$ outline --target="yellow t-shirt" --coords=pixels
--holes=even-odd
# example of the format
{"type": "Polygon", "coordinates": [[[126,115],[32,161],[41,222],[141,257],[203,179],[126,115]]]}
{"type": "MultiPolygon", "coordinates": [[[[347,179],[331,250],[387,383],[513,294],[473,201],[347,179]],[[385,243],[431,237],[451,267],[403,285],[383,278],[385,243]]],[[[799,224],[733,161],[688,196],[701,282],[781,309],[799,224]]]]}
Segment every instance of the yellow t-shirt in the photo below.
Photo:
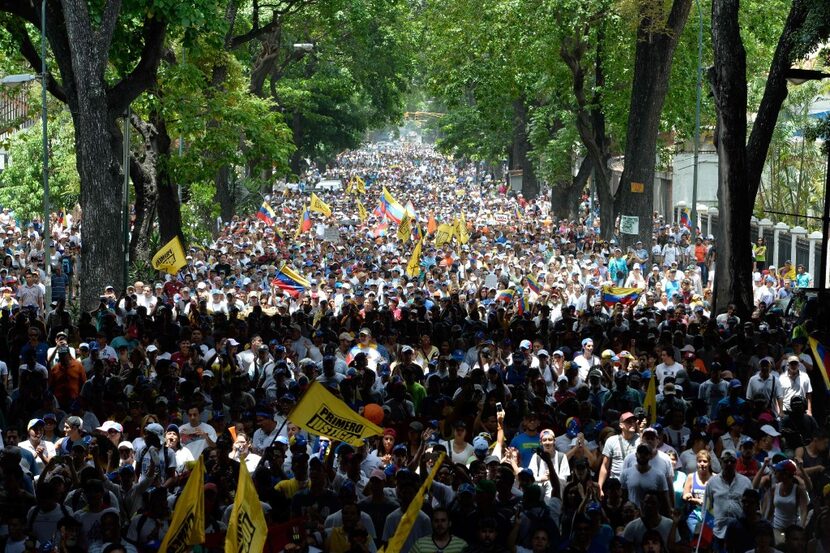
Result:
{"type": "Polygon", "coordinates": [[[299,481],[295,478],[290,478],[292,479],[282,481],[274,486],[275,491],[282,493],[285,497],[291,499],[299,491],[308,487],[308,481],[299,481]]]}

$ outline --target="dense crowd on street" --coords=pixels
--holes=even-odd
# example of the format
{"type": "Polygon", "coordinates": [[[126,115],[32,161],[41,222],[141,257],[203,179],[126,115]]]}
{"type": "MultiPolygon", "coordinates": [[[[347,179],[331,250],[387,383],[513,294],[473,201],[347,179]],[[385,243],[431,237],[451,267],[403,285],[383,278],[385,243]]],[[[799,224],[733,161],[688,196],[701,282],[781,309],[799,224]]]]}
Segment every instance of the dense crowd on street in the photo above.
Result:
{"type": "Polygon", "coordinates": [[[681,551],[830,553],[830,477],[826,369],[810,348],[811,338],[829,343],[812,317],[815,306],[807,301],[793,317],[782,306],[812,279],[801,265],[770,266],[763,238],[753,245],[755,311],[714,313],[711,303],[716,254],[713,237],[655,215],[655,234],[622,249],[616,239],[604,240],[596,208],[585,196],[573,221],[552,212],[549,197],[523,198],[498,177],[438,155],[430,146],[390,141],[343,154],[320,177],[340,179],[349,190],[314,191],[332,210],[331,216],[306,211],[314,178],[301,190],[277,190],[265,197],[274,217],[240,216],[222,226],[211,243],[187,247],[187,264],[178,274],[100,291],[100,305],[90,313],[70,309],[79,296],[80,214],[57,214],[50,223],[55,246],[45,254],[39,222],[21,223],[5,208],[0,216],[3,251],[0,297],[0,540],[5,552],[156,552],[183,488],[200,458],[204,460],[205,543],[193,551],[222,551],[242,464],[252,477],[270,528],[287,528],[287,538],[269,538],[274,551],[375,552],[391,539],[434,465],[444,456],[402,547],[403,553],[572,552],[648,553],[681,551]],[[315,381],[383,431],[358,446],[309,433],[288,416],[315,381]],[[408,211],[414,231],[404,237],[378,200],[384,187],[408,211]],[[274,282],[284,265],[309,283],[289,291],[274,282]],[[445,244],[437,240],[432,225],[465,227],[445,244]],[[413,275],[413,250],[420,235],[424,243],[413,275]],[[45,305],[46,263],[53,302],[45,305]]]}

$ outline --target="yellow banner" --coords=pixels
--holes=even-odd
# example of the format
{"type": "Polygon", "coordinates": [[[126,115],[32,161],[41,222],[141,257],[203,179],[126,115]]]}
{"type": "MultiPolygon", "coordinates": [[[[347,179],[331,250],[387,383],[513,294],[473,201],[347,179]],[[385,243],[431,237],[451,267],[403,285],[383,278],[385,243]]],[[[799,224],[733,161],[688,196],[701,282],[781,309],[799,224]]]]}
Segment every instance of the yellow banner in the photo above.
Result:
{"type": "Polygon", "coordinates": [[[361,222],[365,222],[368,217],[368,214],[365,208],[360,200],[357,200],[357,205],[358,215],[361,222]]]}
{"type": "Polygon", "coordinates": [[[420,273],[420,261],[423,239],[418,242],[413,250],[412,255],[407,265],[406,270],[406,275],[411,278],[417,277],[420,273]]]}
{"type": "Polygon", "coordinates": [[[440,247],[447,243],[451,242],[455,232],[454,226],[446,223],[441,223],[443,224],[439,225],[435,234],[435,246],[440,247]]]}
{"type": "Polygon", "coordinates": [[[160,271],[164,271],[172,275],[176,274],[187,264],[185,254],[179,237],[177,235],[171,240],[156,253],[152,259],[152,264],[153,268],[160,271]]]}
{"type": "Polygon", "coordinates": [[[304,395],[302,399],[288,415],[288,419],[293,423],[313,434],[322,435],[357,446],[362,446],[364,438],[383,434],[383,429],[359,415],[351,409],[342,401],[329,392],[321,383],[314,381],[304,395]]]}
{"type": "Polygon", "coordinates": [[[315,193],[312,192],[310,200],[310,210],[312,211],[321,213],[327,217],[331,216],[332,212],[331,207],[320,199],[315,193]]]}
{"type": "Polygon", "coordinates": [[[469,235],[467,231],[465,218],[463,212],[458,219],[456,219],[454,232],[456,237],[460,244],[464,244],[468,243],[469,239],[469,235]]]}
{"type": "Polygon", "coordinates": [[[656,374],[652,374],[647,389],[646,395],[643,402],[643,407],[646,412],[649,425],[655,424],[657,416],[656,393],[656,374]]]}
{"type": "Polygon", "coordinates": [[[243,460],[240,465],[237,490],[234,499],[234,503],[226,535],[225,552],[257,553],[263,551],[267,536],[267,527],[261,503],[245,462],[243,460]]]}
{"type": "Polygon", "coordinates": [[[445,458],[445,453],[441,452],[428,476],[409,505],[398,525],[397,529],[381,553],[389,553],[402,551],[405,543],[410,533],[420,511],[426,494],[429,489],[438,470],[442,464],[445,458]]]}
{"type": "Polygon", "coordinates": [[[411,233],[411,219],[408,213],[406,211],[403,217],[398,228],[397,234],[397,238],[403,242],[409,240],[411,233]]]}
{"type": "Polygon", "coordinates": [[[204,493],[204,457],[200,456],[189,477],[182,493],[176,502],[169,528],[159,548],[159,553],[184,553],[190,551],[192,545],[202,544],[205,540],[204,493]]]}

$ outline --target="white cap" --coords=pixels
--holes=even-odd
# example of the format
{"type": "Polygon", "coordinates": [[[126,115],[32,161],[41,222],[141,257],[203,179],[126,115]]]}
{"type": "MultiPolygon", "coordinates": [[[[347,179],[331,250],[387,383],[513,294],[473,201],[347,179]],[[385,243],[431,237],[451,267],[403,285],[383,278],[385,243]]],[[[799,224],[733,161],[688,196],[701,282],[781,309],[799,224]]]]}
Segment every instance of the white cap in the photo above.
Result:
{"type": "Polygon", "coordinates": [[[528,339],[527,341],[526,339],[521,341],[519,345],[519,349],[528,349],[528,350],[532,349],[532,344],[528,339]]]}
{"type": "Polygon", "coordinates": [[[123,433],[123,426],[115,421],[107,420],[99,427],[96,429],[102,431],[107,432],[111,430],[115,430],[120,433],[123,433]]]}
{"type": "Polygon", "coordinates": [[[778,432],[775,428],[770,425],[763,425],[760,429],[763,433],[769,436],[773,437],[777,437],[781,436],[780,432],[778,432]]]}
{"type": "Polygon", "coordinates": [[[537,357],[545,356],[546,357],[550,357],[550,355],[547,350],[543,349],[540,349],[537,353],[537,357]]]}
{"type": "Polygon", "coordinates": [[[123,441],[118,444],[118,449],[126,448],[134,451],[134,447],[131,441],[123,441]]]}
{"type": "Polygon", "coordinates": [[[149,344],[146,349],[146,353],[158,352],[158,347],[155,345],[153,344],[149,344]]]}

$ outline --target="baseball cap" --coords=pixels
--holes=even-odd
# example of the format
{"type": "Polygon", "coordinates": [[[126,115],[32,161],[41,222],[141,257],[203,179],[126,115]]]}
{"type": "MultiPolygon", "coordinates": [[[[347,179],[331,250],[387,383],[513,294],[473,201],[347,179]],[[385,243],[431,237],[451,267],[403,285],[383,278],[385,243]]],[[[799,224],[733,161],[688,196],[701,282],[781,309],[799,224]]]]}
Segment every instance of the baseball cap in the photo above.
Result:
{"type": "Polygon", "coordinates": [[[65,422],[70,426],[82,427],[83,426],[83,422],[81,418],[77,416],[71,416],[67,418],[65,422]]]}
{"type": "Polygon", "coordinates": [[[636,418],[636,416],[631,412],[625,412],[619,416],[619,422],[623,422],[627,420],[632,418],[636,418]]]}
{"type": "Polygon", "coordinates": [[[488,464],[494,463],[499,464],[500,460],[498,456],[492,455],[488,455],[484,460],[485,465],[490,465],[488,464]]]}
{"type": "Polygon", "coordinates": [[[45,421],[42,419],[38,418],[34,418],[29,420],[27,426],[27,430],[29,430],[34,427],[38,425],[45,425],[45,421]]]}
{"type": "Polygon", "coordinates": [[[120,433],[123,433],[123,426],[117,422],[108,420],[104,422],[101,426],[96,429],[98,430],[108,432],[111,430],[114,430],[120,433]]]}
{"type": "Polygon", "coordinates": [[[527,341],[526,339],[521,341],[519,345],[519,349],[525,349],[529,350],[532,349],[532,344],[528,339],[527,341]]]}
{"type": "Polygon", "coordinates": [[[722,460],[726,458],[732,458],[733,460],[738,458],[738,456],[736,452],[732,449],[724,449],[722,452],[720,457],[722,460]]]}
{"type": "Polygon", "coordinates": [[[473,441],[473,446],[475,450],[485,450],[489,449],[489,444],[485,438],[478,436],[473,441]]]}
{"type": "Polygon", "coordinates": [[[796,471],[796,467],[794,463],[790,460],[785,460],[777,462],[773,466],[774,471],[780,471],[789,473],[790,475],[794,475],[796,471]]]}
{"type": "Polygon", "coordinates": [[[163,438],[165,432],[163,427],[157,423],[151,423],[145,427],[145,432],[151,432],[155,434],[160,438],[163,438]]]}
{"type": "Polygon", "coordinates": [[[781,436],[780,432],[778,432],[775,428],[768,424],[766,425],[761,426],[760,431],[769,436],[773,437],[777,437],[781,436]]]}
{"type": "Polygon", "coordinates": [[[118,449],[122,449],[123,448],[131,450],[134,450],[134,447],[131,441],[123,441],[118,444],[118,449]]]}
{"type": "Polygon", "coordinates": [[[372,470],[370,475],[370,479],[375,478],[379,479],[382,481],[386,481],[387,477],[386,478],[386,473],[381,470],[376,468],[372,470]]]}
{"type": "Polygon", "coordinates": [[[464,483],[459,486],[458,491],[457,490],[458,495],[465,494],[476,494],[476,487],[472,484],[468,483],[464,483]]]}

